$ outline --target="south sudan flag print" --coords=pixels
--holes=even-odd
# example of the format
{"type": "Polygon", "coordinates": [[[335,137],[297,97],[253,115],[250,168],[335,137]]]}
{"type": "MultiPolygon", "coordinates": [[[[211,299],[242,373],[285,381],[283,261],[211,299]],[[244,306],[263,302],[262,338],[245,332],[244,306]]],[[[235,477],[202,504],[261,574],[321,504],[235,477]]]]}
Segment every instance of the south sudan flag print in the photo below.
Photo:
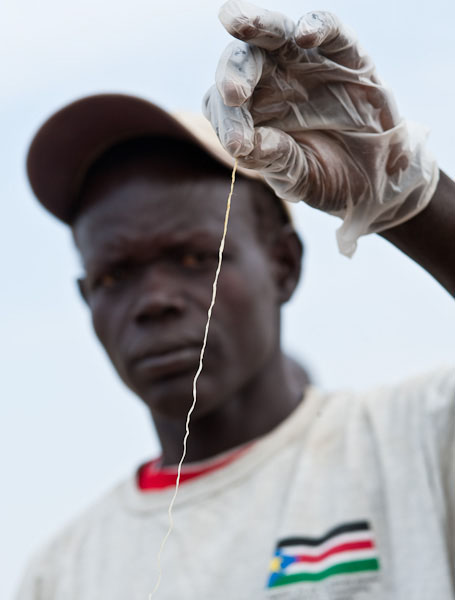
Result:
{"type": "Polygon", "coordinates": [[[373,536],[368,522],[364,521],[343,524],[332,529],[320,537],[291,537],[283,539],[278,542],[274,556],[270,564],[270,574],[267,587],[271,588],[301,582],[317,582],[336,575],[344,575],[379,570],[379,562],[373,536]]]}

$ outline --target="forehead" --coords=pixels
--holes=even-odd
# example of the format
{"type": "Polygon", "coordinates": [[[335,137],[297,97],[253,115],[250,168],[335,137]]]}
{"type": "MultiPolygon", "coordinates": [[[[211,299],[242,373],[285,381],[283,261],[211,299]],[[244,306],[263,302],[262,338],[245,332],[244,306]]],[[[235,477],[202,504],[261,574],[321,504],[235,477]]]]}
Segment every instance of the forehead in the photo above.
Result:
{"type": "MultiPolygon", "coordinates": [[[[183,166],[164,161],[147,159],[121,166],[98,174],[86,189],[84,201],[86,206],[78,218],[73,228],[77,244],[85,261],[95,258],[108,257],[115,252],[136,249],[153,244],[157,246],[183,242],[190,237],[197,236],[201,239],[220,240],[222,235],[227,198],[230,188],[230,175],[228,171],[205,174],[199,170],[192,170],[190,162],[183,166]]],[[[254,188],[248,180],[239,179],[234,190],[229,228],[229,239],[234,243],[244,243],[246,239],[256,242],[255,229],[255,218],[252,199],[254,188]]]]}

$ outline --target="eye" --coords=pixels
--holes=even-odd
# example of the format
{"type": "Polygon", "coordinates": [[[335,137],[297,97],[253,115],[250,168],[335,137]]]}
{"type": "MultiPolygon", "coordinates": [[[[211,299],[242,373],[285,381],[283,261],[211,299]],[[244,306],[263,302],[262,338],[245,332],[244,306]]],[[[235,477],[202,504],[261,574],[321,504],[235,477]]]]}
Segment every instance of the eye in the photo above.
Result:
{"type": "Polygon", "coordinates": [[[182,266],[188,269],[202,269],[207,267],[211,267],[218,259],[218,254],[214,252],[204,251],[186,251],[182,253],[180,258],[182,266]]]}
{"type": "Polygon", "coordinates": [[[127,265],[116,265],[111,268],[107,270],[96,278],[94,284],[94,288],[111,289],[130,278],[132,273],[131,267],[127,265]]]}

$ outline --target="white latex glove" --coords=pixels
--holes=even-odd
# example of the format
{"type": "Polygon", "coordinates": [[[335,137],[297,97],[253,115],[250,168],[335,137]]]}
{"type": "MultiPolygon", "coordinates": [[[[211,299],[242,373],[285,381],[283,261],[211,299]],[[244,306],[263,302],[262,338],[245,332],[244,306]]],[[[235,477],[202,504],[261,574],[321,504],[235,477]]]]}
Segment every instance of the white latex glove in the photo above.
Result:
{"type": "Polygon", "coordinates": [[[425,148],[426,132],[422,127],[407,123],[400,118],[392,94],[378,79],[372,60],[359,46],[353,33],[343,26],[333,14],[326,12],[310,12],[296,24],[281,13],[267,11],[241,0],[229,0],[220,10],[219,18],[229,33],[240,40],[232,42],[222,54],[216,74],[216,83],[205,96],[203,110],[215,129],[222,144],[241,166],[257,170],[279,197],[294,202],[302,200],[314,207],[343,218],[343,224],[336,234],[342,254],[352,256],[361,235],[387,229],[407,220],[425,208],[434,193],[439,173],[435,162],[425,148]]]}

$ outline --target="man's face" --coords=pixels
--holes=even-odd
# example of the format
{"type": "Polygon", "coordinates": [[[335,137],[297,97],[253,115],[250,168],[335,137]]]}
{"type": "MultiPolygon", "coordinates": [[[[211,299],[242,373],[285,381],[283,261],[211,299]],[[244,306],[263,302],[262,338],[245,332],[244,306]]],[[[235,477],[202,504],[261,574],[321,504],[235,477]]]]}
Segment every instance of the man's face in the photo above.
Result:
{"type": "MultiPolygon", "coordinates": [[[[74,225],[74,233],[86,270],[84,289],[97,335],[123,381],[143,399],[153,413],[176,419],[184,418],[192,401],[192,381],[197,369],[217,262],[230,179],[223,175],[195,176],[183,166],[177,171],[167,163],[159,164],[144,159],[133,167],[127,164],[97,177],[86,193],[88,205],[74,225]]],[[[194,417],[205,415],[221,406],[226,399],[246,388],[260,373],[279,346],[279,297],[270,258],[264,244],[259,241],[251,197],[251,184],[244,180],[238,182],[234,196],[223,262],[204,360],[203,370],[198,382],[198,401],[194,417]]]]}

